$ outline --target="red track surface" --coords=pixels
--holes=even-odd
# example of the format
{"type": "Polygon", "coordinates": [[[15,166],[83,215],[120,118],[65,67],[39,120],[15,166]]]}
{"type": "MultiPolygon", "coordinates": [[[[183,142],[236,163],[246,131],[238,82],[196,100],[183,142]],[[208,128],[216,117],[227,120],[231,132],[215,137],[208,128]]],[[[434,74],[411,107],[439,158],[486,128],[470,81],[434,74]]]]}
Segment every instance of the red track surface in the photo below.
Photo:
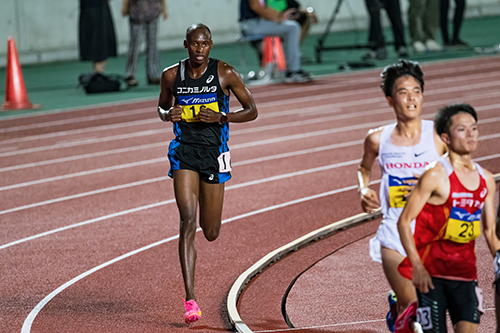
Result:
{"type": "MultiPolygon", "coordinates": [[[[156,116],[155,101],[117,106],[34,116],[10,120],[0,120],[0,272],[0,313],[2,332],[27,332],[201,332],[224,331],[231,329],[225,310],[227,292],[231,285],[241,273],[267,253],[317,228],[360,212],[356,191],[348,187],[355,184],[355,169],[362,152],[361,142],[369,129],[395,121],[393,111],[388,107],[379,88],[379,70],[320,78],[309,85],[276,85],[252,89],[260,114],[257,121],[246,124],[231,124],[231,148],[234,171],[232,180],[227,184],[223,216],[226,221],[218,240],[210,244],[197,235],[198,255],[196,285],[197,298],[203,313],[201,321],[190,325],[183,324],[183,288],[177,254],[178,214],[173,198],[172,183],[166,176],[168,164],[165,154],[171,137],[171,124],[162,123],[156,116]],[[338,193],[307,201],[310,196],[346,188],[338,193]]],[[[319,259],[346,244],[351,243],[303,274],[291,290],[287,303],[289,317],[296,327],[327,326],[300,330],[309,332],[322,331],[384,332],[385,294],[388,288],[379,265],[369,262],[366,238],[357,240],[375,231],[378,223],[374,221],[320,241],[271,266],[251,283],[240,299],[241,316],[254,331],[287,328],[280,311],[282,294],[295,276],[319,259]],[[331,315],[318,316],[318,307],[329,302],[336,305],[331,315]],[[375,320],[358,326],[337,324],[375,320]]],[[[423,65],[426,80],[424,114],[430,120],[438,107],[460,101],[471,103],[479,112],[481,144],[474,156],[481,165],[494,173],[500,172],[500,80],[500,58],[491,57],[423,65]]],[[[484,243],[480,243],[480,284],[485,292],[487,308],[492,308],[490,256],[484,255],[484,243]]],[[[480,327],[481,332],[491,332],[493,311],[488,310],[480,327]]]]}

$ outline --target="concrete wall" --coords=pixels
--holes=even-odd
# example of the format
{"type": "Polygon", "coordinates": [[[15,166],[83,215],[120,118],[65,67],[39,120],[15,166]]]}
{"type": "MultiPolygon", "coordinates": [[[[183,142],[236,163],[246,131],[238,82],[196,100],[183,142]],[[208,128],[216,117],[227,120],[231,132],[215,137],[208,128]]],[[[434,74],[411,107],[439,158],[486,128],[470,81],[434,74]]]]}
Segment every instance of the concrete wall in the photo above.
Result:
{"type": "MultiPolygon", "coordinates": [[[[14,37],[20,60],[22,64],[78,59],[78,32],[79,0],[2,0],[2,9],[0,13],[0,67],[4,67],[6,62],[7,40],[9,36],[14,37]]],[[[159,31],[159,45],[161,49],[177,48],[182,46],[185,30],[191,23],[202,22],[211,27],[215,44],[234,41],[239,32],[238,22],[239,0],[167,0],[169,18],[165,21],[161,21],[159,31]]],[[[342,0],[341,9],[331,30],[367,29],[367,14],[363,0],[342,0]]],[[[321,23],[312,27],[312,33],[322,33],[339,0],[301,0],[302,5],[314,7],[321,23]]],[[[127,49],[128,35],[128,19],[121,16],[121,0],[112,0],[110,3],[119,45],[119,53],[125,53],[127,49]]],[[[500,15],[500,0],[467,0],[467,16],[500,15]]],[[[400,0],[405,14],[407,7],[407,0],[400,0]]]]}

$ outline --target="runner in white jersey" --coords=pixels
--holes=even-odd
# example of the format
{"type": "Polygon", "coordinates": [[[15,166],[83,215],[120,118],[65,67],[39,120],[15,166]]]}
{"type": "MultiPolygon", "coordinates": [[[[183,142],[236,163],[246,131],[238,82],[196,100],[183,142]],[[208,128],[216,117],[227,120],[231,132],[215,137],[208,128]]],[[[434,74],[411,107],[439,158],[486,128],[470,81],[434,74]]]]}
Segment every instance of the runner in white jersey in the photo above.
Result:
{"type": "Polygon", "coordinates": [[[434,131],[432,122],[421,119],[424,80],[422,71],[418,63],[401,59],[398,63],[386,67],[381,74],[382,86],[388,105],[394,109],[397,123],[370,130],[365,139],[363,156],[358,171],[358,184],[362,207],[365,212],[372,212],[381,207],[383,214],[383,220],[375,237],[370,242],[370,254],[373,260],[381,262],[387,279],[395,294],[389,296],[390,310],[387,317],[387,323],[390,330],[394,332],[394,323],[397,315],[403,312],[407,306],[417,300],[415,289],[411,282],[400,275],[397,268],[406,256],[399,237],[397,222],[410,190],[427,165],[446,152],[446,146],[434,131]],[[373,164],[378,157],[382,173],[382,179],[380,189],[380,202],[376,192],[368,187],[371,177],[373,164]]]}
{"type": "Polygon", "coordinates": [[[379,194],[381,209],[384,217],[379,228],[376,236],[370,240],[370,256],[375,261],[382,262],[380,250],[381,245],[387,248],[395,250],[405,256],[406,254],[400,240],[397,228],[397,222],[400,215],[406,202],[406,197],[405,195],[408,191],[405,181],[416,180],[415,175],[419,175],[423,173],[427,165],[440,158],[440,154],[436,149],[434,142],[434,127],[432,121],[425,120],[421,120],[421,127],[420,142],[412,146],[397,146],[391,143],[391,135],[394,131],[398,123],[396,123],[383,127],[380,137],[378,160],[382,172],[382,176],[379,194]]]}

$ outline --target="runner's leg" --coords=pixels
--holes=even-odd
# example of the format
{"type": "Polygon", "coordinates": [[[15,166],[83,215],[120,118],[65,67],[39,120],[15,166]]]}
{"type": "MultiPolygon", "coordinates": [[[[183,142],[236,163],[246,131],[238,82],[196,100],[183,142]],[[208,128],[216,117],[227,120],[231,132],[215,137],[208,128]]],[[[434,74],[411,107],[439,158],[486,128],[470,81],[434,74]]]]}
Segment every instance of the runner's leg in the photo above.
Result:
{"type": "Polygon", "coordinates": [[[173,170],[174,188],[175,196],[180,216],[179,254],[180,261],[184,282],[186,294],[186,300],[195,300],[194,286],[195,268],[197,253],[195,243],[195,237],[197,225],[196,222],[196,213],[199,194],[200,182],[198,173],[190,170],[173,170]]]}
{"type": "Polygon", "coordinates": [[[199,201],[200,207],[200,226],[204,233],[205,238],[210,241],[214,241],[218,237],[221,226],[221,219],[224,196],[224,191],[225,187],[224,183],[220,184],[211,184],[201,181],[200,184],[200,197],[199,201]]]}
{"type": "Polygon", "coordinates": [[[411,303],[417,301],[417,297],[415,289],[411,281],[401,276],[398,270],[398,265],[402,262],[405,257],[397,251],[381,246],[382,263],[385,275],[393,291],[395,292],[397,300],[397,312],[399,316],[411,303]]]}

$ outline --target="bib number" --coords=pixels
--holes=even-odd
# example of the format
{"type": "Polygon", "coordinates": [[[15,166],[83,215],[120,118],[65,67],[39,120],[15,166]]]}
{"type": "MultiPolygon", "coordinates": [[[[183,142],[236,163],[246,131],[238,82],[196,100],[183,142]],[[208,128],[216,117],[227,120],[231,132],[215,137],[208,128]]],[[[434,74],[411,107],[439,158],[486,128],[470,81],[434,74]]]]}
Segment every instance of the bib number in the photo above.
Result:
{"type": "Polygon", "coordinates": [[[431,309],[432,308],[428,307],[417,308],[417,320],[421,325],[423,330],[429,330],[433,328],[433,326],[431,316],[431,309]]]}
{"type": "Polygon", "coordinates": [[[417,179],[413,177],[403,178],[396,177],[389,175],[389,201],[390,207],[395,208],[401,208],[406,205],[407,199],[405,196],[409,191],[404,189],[410,185],[404,184],[404,180],[417,179]]]}
{"type": "Polygon", "coordinates": [[[480,223],[481,209],[472,214],[468,213],[465,209],[458,208],[453,206],[447,223],[446,232],[444,238],[458,243],[467,243],[477,238],[480,234],[480,223]]]}
{"type": "Polygon", "coordinates": [[[205,108],[213,110],[215,112],[219,112],[218,103],[209,103],[211,104],[203,105],[182,105],[181,107],[182,115],[182,119],[187,122],[199,122],[200,120],[199,116],[200,108],[205,108]]]}
{"type": "Polygon", "coordinates": [[[223,153],[218,157],[219,167],[219,172],[222,173],[229,172],[232,170],[231,167],[230,152],[228,151],[223,153]]]}

